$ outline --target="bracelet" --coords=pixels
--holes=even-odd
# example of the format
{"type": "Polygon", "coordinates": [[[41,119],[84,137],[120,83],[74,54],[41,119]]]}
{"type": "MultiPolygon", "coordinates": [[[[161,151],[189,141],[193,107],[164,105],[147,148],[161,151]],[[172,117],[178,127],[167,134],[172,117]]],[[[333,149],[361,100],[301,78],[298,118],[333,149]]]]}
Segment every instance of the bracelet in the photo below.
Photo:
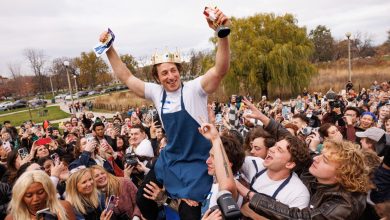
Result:
{"type": "Polygon", "coordinates": [[[245,197],[248,201],[249,199],[249,194],[253,191],[249,190],[246,195],[245,197]]]}

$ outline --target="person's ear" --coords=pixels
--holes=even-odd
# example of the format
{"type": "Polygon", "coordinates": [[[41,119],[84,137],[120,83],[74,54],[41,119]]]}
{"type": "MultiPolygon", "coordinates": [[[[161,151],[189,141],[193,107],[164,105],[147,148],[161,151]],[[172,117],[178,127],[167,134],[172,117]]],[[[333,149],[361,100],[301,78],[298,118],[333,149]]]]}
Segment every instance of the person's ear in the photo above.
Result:
{"type": "Polygon", "coordinates": [[[287,162],[285,166],[286,168],[291,170],[295,168],[296,165],[295,162],[289,161],[291,162],[287,162]]]}

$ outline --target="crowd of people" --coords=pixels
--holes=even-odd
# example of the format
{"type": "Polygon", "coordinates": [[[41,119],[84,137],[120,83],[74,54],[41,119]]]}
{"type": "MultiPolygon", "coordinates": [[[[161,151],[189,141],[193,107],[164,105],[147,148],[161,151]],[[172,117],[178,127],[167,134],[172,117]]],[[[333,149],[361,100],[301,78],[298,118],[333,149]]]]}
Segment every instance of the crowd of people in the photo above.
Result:
{"type": "MultiPolygon", "coordinates": [[[[374,83],[370,88],[356,91],[350,81],[342,92],[330,90],[324,94],[305,90],[299,96],[288,101],[276,100],[272,103],[264,96],[259,100],[254,100],[249,96],[232,95],[225,103],[212,102],[208,104],[207,96],[215,91],[229,68],[229,42],[227,37],[218,39],[215,65],[202,76],[183,84],[180,79],[180,62],[172,55],[153,57],[153,75],[157,83],[146,83],[135,77],[121,61],[113,46],[107,50],[107,56],[116,75],[137,95],[152,100],[154,104],[146,108],[119,112],[111,119],[96,117],[85,109],[72,115],[69,121],[55,127],[47,121],[40,126],[28,120],[17,129],[9,120],[2,123],[0,147],[0,219],[103,219],[200,219],[204,220],[231,219],[390,219],[390,82],[374,83]]],[[[218,30],[218,25],[227,25],[230,21],[219,9],[215,9],[215,20],[206,19],[211,29],[218,30]]],[[[109,33],[104,31],[100,39],[103,43],[109,33]]]]}
{"type": "Polygon", "coordinates": [[[235,95],[226,103],[211,102],[208,106],[208,118],[201,122],[198,131],[203,136],[212,144],[208,157],[204,162],[209,176],[214,178],[210,191],[201,205],[191,200],[178,199],[150,174],[155,172],[154,165],[170,138],[166,134],[154,106],[144,107],[135,111],[131,109],[118,112],[112,119],[96,118],[90,111],[76,114],[58,128],[46,123],[37,126],[29,120],[16,129],[9,121],[5,121],[1,130],[0,153],[2,162],[1,169],[0,207],[2,220],[8,214],[7,219],[28,219],[40,210],[46,208],[61,219],[155,219],[177,215],[179,206],[183,200],[191,206],[199,206],[204,219],[216,219],[223,214],[219,211],[211,212],[210,208],[217,206],[217,195],[219,190],[228,190],[240,208],[242,215],[254,219],[268,218],[303,219],[376,219],[389,216],[390,198],[390,93],[388,82],[384,82],[378,87],[360,90],[357,94],[353,88],[336,93],[330,90],[325,94],[304,92],[295,99],[283,102],[279,100],[270,103],[266,97],[252,105],[252,99],[235,95]],[[118,202],[111,211],[106,211],[108,200],[114,194],[118,202]],[[229,165],[227,170],[224,161],[229,165]]]}

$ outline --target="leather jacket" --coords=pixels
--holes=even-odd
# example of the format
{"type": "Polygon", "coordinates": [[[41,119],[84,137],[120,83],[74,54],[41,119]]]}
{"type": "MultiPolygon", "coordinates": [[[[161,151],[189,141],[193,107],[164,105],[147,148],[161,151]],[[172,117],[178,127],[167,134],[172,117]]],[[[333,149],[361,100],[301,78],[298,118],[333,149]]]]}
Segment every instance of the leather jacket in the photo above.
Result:
{"type": "MultiPolygon", "coordinates": [[[[310,193],[310,200],[309,207],[303,209],[295,208],[291,208],[267,195],[263,194],[255,194],[250,201],[249,207],[257,213],[271,219],[339,219],[345,220],[349,219],[354,220],[359,218],[365,209],[366,205],[366,193],[352,192],[347,191],[339,184],[326,185],[318,183],[315,177],[308,172],[308,167],[306,167],[300,177],[302,181],[306,186],[310,193]]],[[[287,135],[284,128],[280,124],[273,120],[271,120],[269,124],[265,129],[270,133],[274,135],[279,139],[282,135],[287,135]]]]}
{"type": "Polygon", "coordinates": [[[273,219],[341,219],[346,220],[350,219],[353,220],[358,219],[365,209],[366,203],[366,194],[357,192],[349,192],[342,188],[342,186],[338,184],[326,185],[316,182],[314,177],[311,179],[301,179],[308,188],[311,196],[309,205],[310,206],[301,210],[298,208],[290,208],[286,205],[277,201],[271,197],[263,194],[255,194],[250,202],[250,208],[260,215],[273,219]]]}

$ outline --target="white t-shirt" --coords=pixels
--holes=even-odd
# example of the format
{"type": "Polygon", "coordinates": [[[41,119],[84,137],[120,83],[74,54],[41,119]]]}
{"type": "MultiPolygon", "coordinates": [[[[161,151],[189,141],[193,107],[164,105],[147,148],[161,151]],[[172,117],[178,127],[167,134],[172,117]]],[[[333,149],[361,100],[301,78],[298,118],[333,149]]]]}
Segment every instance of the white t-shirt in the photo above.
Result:
{"type": "MultiPolygon", "coordinates": [[[[287,205],[291,208],[293,207],[297,207],[301,209],[305,208],[309,205],[310,197],[310,193],[306,187],[299,178],[296,173],[293,173],[292,177],[286,186],[281,190],[279,192],[276,197],[276,200],[283,203],[287,205]]],[[[257,178],[253,185],[253,187],[257,192],[272,196],[285,179],[277,181],[270,179],[266,171],[257,178]]],[[[256,169],[253,163],[253,159],[256,162],[259,172],[265,168],[263,165],[263,159],[257,157],[247,156],[241,169],[241,171],[251,183],[252,179],[256,174],[256,169]]]]}
{"type": "MultiPolygon", "coordinates": [[[[218,183],[214,183],[212,186],[210,193],[209,192],[210,200],[209,207],[207,208],[212,208],[212,207],[217,205],[217,195],[219,191],[219,187],[218,183]]],[[[239,193],[237,200],[237,204],[240,209],[241,207],[243,202],[243,198],[239,193]]]]}
{"type": "MultiPolygon", "coordinates": [[[[151,142],[147,139],[145,139],[140,142],[140,143],[136,148],[134,151],[136,155],[140,156],[153,157],[154,157],[154,155],[153,148],[151,142]]],[[[130,153],[132,152],[132,148],[131,146],[126,149],[126,153],[130,153]]]]}
{"type": "MultiPolygon", "coordinates": [[[[208,121],[207,104],[207,93],[202,89],[201,82],[202,76],[195,79],[184,83],[183,94],[183,99],[184,105],[187,111],[191,116],[194,119],[201,125],[200,116],[204,120],[208,121]]],[[[152,100],[157,109],[160,116],[162,103],[163,93],[164,89],[161,85],[153,83],[145,83],[145,98],[152,100]]],[[[181,86],[177,91],[173,92],[167,92],[167,95],[164,106],[163,113],[171,113],[176,112],[181,110],[181,102],[180,98],[181,92],[181,86]]]]}

